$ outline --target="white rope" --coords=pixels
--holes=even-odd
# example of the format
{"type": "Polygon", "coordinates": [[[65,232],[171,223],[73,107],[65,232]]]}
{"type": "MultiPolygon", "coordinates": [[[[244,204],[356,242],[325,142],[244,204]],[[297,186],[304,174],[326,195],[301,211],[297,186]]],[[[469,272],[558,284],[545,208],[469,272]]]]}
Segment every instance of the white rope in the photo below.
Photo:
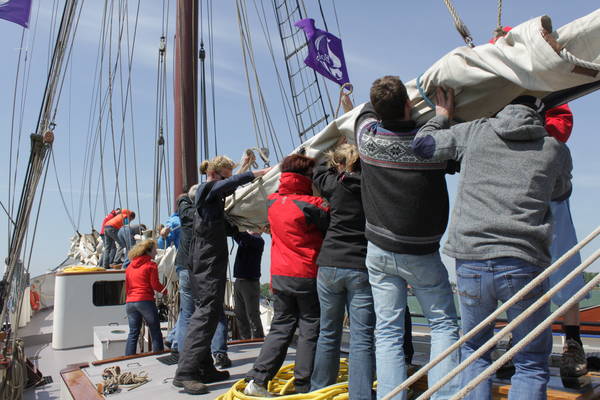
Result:
{"type": "MultiPolygon", "coordinates": [[[[417,400],[423,400],[427,399],[438,390],[472,363],[494,347],[504,336],[513,330],[538,309],[547,302],[564,286],[572,280],[586,268],[600,257],[600,249],[598,249],[580,265],[572,271],[558,284],[553,287],[501,330],[470,356],[451,371],[443,378],[421,395],[417,400]]],[[[518,298],[520,300],[522,296],[518,296],[522,289],[510,299],[518,298]]],[[[453,399],[463,398],[461,397],[455,397],[453,399]]],[[[524,342],[522,339],[519,343],[524,342]]]]}
{"type": "Polygon", "coordinates": [[[583,67],[591,70],[600,71],[600,64],[587,61],[581,59],[577,57],[572,54],[564,47],[558,54],[566,61],[577,66],[583,67]]]}
{"type": "MultiPolygon", "coordinates": [[[[455,395],[452,400],[462,399],[478,385],[494,373],[509,360],[513,358],[515,354],[524,348],[528,344],[545,330],[548,329],[553,322],[581,300],[584,295],[596,287],[600,282],[600,275],[597,275],[581,289],[565,303],[549,316],[545,320],[489,367],[455,395]]],[[[586,266],[594,262],[600,255],[600,248],[585,261],[586,266]],[[592,258],[594,259],[588,263],[588,262],[592,258]]],[[[545,298],[549,299],[549,293],[535,303],[545,298]]]]}
{"type": "MultiPolygon", "coordinates": [[[[402,391],[407,389],[421,378],[427,374],[427,372],[453,352],[458,349],[461,345],[477,334],[484,328],[495,322],[496,318],[517,302],[532,289],[538,285],[581,249],[588,244],[600,234],[600,226],[567,252],[528,284],[519,291],[510,299],[504,303],[485,319],[470,331],[463,334],[460,339],[408,378],[387,395],[383,399],[389,400],[402,391]]],[[[560,282],[557,286],[563,287],[566,283],[560,282]]]]}

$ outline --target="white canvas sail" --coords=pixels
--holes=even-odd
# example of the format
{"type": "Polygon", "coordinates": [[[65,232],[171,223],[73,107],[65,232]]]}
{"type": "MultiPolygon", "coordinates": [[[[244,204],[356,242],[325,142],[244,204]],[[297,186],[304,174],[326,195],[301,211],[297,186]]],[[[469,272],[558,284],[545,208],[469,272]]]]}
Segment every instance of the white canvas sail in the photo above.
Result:
{"type": "MultiPolygon", "coordinates": [[[[543,17],[536,17],[514,28],[494,45],[488,44],[472,48],[460,47],[447,54],[427,70],[419,79],[421,91],[431,98],[437,86],[454,88],[456,92],[456,118],[466,121],[493,115],[512,100],[522,94],[530,94],[541,97],[554,92],[600,80],[599,74],[593,76],[574,71],[574,65],[562,59],[541,35],[543,17]]],[[[276,167],[262,178],[245,187],[240,188],[227,199],[226,211],[232,222],[243,230],[250,230],[265,226],[267,222],[267,212],[266,197],[277,189],[280,170],[276,167]]],[[[595,63],[600,63],[600,9],[558,29],[553,35],[572,54],[581,59],[595,63]]],[[[329,124],[318,134],[304,143],[307,155],[318,158],[336,143],[340,135],[346,136],[349,142],[354,142],[354,124],[363,104],[329,124]]],[[[406,84],[413,108],[413,118],[421,125],[434,115],[434,111],[424,100],[414,79],[406,84]]]]}

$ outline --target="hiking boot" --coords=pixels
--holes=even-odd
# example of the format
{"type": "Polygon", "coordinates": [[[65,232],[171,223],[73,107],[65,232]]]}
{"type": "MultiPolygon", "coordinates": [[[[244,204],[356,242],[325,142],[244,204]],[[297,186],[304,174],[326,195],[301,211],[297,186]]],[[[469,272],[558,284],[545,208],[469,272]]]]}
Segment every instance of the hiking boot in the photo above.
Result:
{"type": "Polygon", "coordinates": [[[247,384],[244,390],[244,394],[249,396],[262,397],[273,397],[273,396],[266,388],[266,387],[258,383],[253,380],[250,380],[247,384]]]}
{"type": "Polygon", "coordinates": [[[588,385],[592,382],[586,375],[588,371],[587,366],[587,362],[583,348],[580,343],[572,339],[567,339],[563,347],[563,354],[560,363],[560,372],[562,383],[565,388],[578,389],[588,385]]]}
{"type": "Polygon", "coordinates": [[[226,353],[216,353],[214,356],[214,364],[216,368],[223,369],[229,368],[233,365],[231,361],[226,353]]]}
{"type": "Polygon", "coordinates": [[[230,376],[229,372],[225,370],[218,370],[214,369],[207,372],[201,373],[198,380],[204,383],[211,383],[223,381],[228,380],[230,376]]]}
{"type": "Polygon", "coordinates": [[[209,392],[207,385],[197,380],[185,380],[174,378],[173,381],[173,386],[180,388],[183,388],[184,392],[186,393],[195,395],[200,394],[205,394],[209,392]]]}

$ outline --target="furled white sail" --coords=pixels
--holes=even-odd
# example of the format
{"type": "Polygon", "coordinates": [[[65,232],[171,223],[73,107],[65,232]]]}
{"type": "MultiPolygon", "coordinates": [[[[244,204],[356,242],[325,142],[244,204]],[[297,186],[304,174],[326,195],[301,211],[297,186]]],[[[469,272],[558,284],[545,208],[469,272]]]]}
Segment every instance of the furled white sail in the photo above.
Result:
{"type": "MultiPolygon", "coordinates": [[[[583,72],[560,57],[542,36],[542,17],[537,17],[517,26],[495,44],[485,44],[474,48],[460,47],[441,58],[420,77],[407,83],[407,90],[413,106],[413,118],[421,125],[434,115],[434,110],[427,104],[419,90],[434,101],[433,95],[437,86],[454,88],[456,93],[456,107],[455,118],[466,121],[493,115],[512,100],[522,94],[529,94],[543,97],[548,94],[600,80],[600,74],[593,75],[593,71],[583,72]]],[[[278,188],[279,168],[274,168],[267,175],[247,186],[240,188],[227,199],[226,208],[227,215],[241,230],[253,230],[267,225],[267,214],[266,197],[278,188]]],[[[570,53],[581,59],[595,63],[600,63],[600,9],[558,29],[553,35],[570,53]]],[[[308,156],[319,158],[323,153],[335,145],[340,135],[345,135],[350,143],[354,141],[354,124],[363,104],[332,122],[318,134],[302,144],[308,156]]]]}

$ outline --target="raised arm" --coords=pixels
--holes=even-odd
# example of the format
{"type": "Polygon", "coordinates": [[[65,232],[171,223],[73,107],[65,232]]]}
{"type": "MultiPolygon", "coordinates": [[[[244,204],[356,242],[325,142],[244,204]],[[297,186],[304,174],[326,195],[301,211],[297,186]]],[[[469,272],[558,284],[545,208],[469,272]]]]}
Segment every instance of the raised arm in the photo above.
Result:
{"type": "Polygon", "coordinates": [[[323,162],[318,166],[314,169],[313,176],[313,182],[316,187],[323,197],[329,200],[335,189],[335,185],[337,184],[337,179],[338,173],[335,167],[329,167],[328,162],[323,162]]]}
{"type": "Polygon", "coordinates": [[[272,168],[266,168],[258,170],[245,172],[240,174],[237,174],[225,179],[217,181],[215,183],[212,187],[210,192],[207,196],[207,200],[210,200],[211,198],[218,197],[222,198],[227,196],[233,193],[237,187],[247,183],[251,182],[254,178],[262,176],[268,172],[272,168]]]}
{"type": "Polygon", "coordinates": [[[456,125],[451,128],[449,122],[452,117],[454,109],[454,94],[452,88],[446,93],[439,87],[436,93],[437,99],[436,116],[427,122],[418,132],[412,144],[412,149],[414,153],[420,157],[427,159],[433,159],[441,161],[450,160],[460,161],[471,137],[470,133],[474,125],[481,123],[480,120],[456,125]]]}

